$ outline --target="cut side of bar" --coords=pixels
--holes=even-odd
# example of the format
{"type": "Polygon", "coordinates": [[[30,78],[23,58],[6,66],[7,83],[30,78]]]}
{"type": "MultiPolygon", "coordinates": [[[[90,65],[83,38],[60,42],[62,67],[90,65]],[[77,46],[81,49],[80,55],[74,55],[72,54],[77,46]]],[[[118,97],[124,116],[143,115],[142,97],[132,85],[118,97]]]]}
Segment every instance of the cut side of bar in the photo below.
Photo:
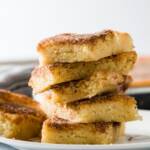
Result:
{"type": "Polygon", "coordinates": [[[46,143],[65,144],[110,144],[116,142],[116,141],[120,136],[124,135],[124,123],[114,123],[110,122],[106,123],[105,122],[93,123],[89,123],[83,124],[85,123],[72,124],[68,123],[65,121],[54,121],[51,119],[49,119],[44,122],[42,130],[42,142],[46,143]]]}
{"type": "Polygon", "coordinates": [[[43,110],[47,115],[47,116],[51,118],[56,116],[56,117],[64,119],[74,123],[78,123],[83,122],[81,123],[101,122],[101,121],[108,122],[125,122],[140,119],[140,117],[137,110],[136,104],[136,100],[132,97],[131,97],[124,95],[120,95],[116,95],[96,96],[92,98],[70,103],[63,105],[56,104],[52,103],[49,99],[44,99],[39,97],[38,96],[36,100],[40,103],[43,110]]]}
{"type": "Polygon", "coordinates": [[[30,85],[33,89],[35,94],[36,93],[42,92],[50,88],[54,85],[69,81],[82,79],[87,77],[91,75],[96,70],[105,70],[112,71],[120,73],[126,76],[133,67],[137,58],[137,55],[135,51],[130,51],[132,52],[124,52],[120,54],[116,55],[115,55],[101,59],[98,61],[86,62],[66,63],[59,63],[51,65],[48,65],[40,67],[35,68],[32,73],[31,77],[29,81],[29,87],[30,85]]]}
{"type": "Polygon", "coordinates": [[[77,81],[73,81],[59,85],[58,85],[51,89],[40,94],[47,98],[56,103],[67,103],[71,102],[76,101],[87,98],[90,98],[94,96],[100,94],[98,95],[108,92],[112,92],[117,91],[118,87],[118,85],[121,85],[125,83],[126,81],[127,76],[122,75],[115,72],[101,71],[96,71],[89,77],[85,79],[77,81]]]}

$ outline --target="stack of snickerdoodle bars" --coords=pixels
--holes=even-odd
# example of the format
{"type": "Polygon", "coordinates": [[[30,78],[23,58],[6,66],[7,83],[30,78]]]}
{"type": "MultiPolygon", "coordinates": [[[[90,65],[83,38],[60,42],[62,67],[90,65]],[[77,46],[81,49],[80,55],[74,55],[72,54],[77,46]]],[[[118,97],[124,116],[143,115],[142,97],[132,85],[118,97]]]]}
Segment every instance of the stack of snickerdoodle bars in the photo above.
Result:
{"type": "Polygon", "coordinates": [[[137,57],[136,53],[133,49],[133,45],[132,40],[129,34],[110,30],[105,30],[105,31],[93,34],[61,34],[44,40],[40,42],[37,48],[40,56],[39,67],[35,68],[32,73],[29,84],[32,87],[35,98],[40,104],[42,109],[47,115],[50,118],[44,122],[42,130],[42,142],[53,143],[78,144],[105,144],[114,143],[118,138],[124,134],[124,122],[140,119],[137,110],[135,98],[124,95],[124,92],[128,87],[132,79],[128,74],[134,66],[137,57]]]}

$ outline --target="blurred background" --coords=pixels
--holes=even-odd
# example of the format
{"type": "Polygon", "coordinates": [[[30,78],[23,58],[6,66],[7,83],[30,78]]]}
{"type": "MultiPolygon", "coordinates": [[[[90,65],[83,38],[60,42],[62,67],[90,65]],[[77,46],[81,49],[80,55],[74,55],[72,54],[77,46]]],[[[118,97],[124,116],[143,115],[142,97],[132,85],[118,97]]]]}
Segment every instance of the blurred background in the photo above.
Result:
{"type": "Polygon", "coordinates": [[[0,0],[0,62],[22,60],[20,61],[28,60],[37,59],[36,48],[37,43],[42,39],[49,36],[64,32],[78,32],[83,33],[99,31],[104,29],[111,28],[117,30],[125,31],[130,33],[134,40],[135,47],[139,54],[140,55],[150,55],[150,14],[150,0],[0,0]]]}
{"type": "Polygon", "coordinates": [[[13,91],[22,92],[31,95],[31,89],[27,85],[31,71],[38,63],[38,57],[36,50],[37,43],[44,38],[65,32],[69,32],[84,33],[100,31],[104,29],[111,29],[128,32],[130,33],[134,41],[135,48],[138,53],[140,59],[134,68],[132,74],[134,81],[131,88],[129,90],[128,94],[134,95],[138,101],[139,108],[150,109],[150,57],[150,16],[150,0],[0,0],[0,87],[12,90],[13,91]]]}

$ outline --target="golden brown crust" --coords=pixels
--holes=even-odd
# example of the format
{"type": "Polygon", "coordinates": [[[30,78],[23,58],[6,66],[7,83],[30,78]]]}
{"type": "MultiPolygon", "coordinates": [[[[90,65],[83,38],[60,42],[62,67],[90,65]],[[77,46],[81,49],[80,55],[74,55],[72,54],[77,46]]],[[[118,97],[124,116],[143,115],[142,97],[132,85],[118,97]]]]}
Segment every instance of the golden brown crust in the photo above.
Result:
{"type": "Polygon", "coordinates": [[[48,143],[67,144],[105,144],[114,143],[118,138],[124,134],[124,132],[123,123],[114,123],[110,122],[106,123],[105,122],[93,123],[85,123],[87,124],[81,123],[75,124],[65,123],[61,123],[61,124],[56,121],[53,121],[49,119],[44,122],[42,130],[42,142],[48,143]]]}
{"type": "MultiPolygon", "coordinates": [[[[72,123],[66,120],[65,120],[58,118],[53,118],[46,120],[47,127],[48,126],[52,128],[56,128],[58,130],[64,130],[62,131],[67,130],[77,129],[79,127],[86,125],[85,123],[72,123]]],[[[95,128],[101,132],[106,132],[106,130],[108,127],[109,126],[113,124],[115,126],[119,125],[121,123],[114,122],[116,123],[108,122],[95,122],[93,123],[89,123],[90,126],[90,124],[94,126],[95,126],[95,128]]]]}
{"type": "Polygon", "coordinates": [[[0,133],[1,135],[9,138],[26,139],[32,138],[39,135],[40,133],[41,127],[43,122],[46,118],[45,114],[43,112],[40,108],[38,103],[34,101],[30,98],[24,95],[11,92],[6,90],[0,89],[0,133]]]}
{"type": "Polygon", "coordinates": [[[136,107],[136,99],[135,101],[134,97],[129,96],[120,94],[120,96],[118,92],[118,94],[113,93],[115,94],[111,94],[111,93],[109,94],[107,96],[107,94],[103,96],[98,95],[92,98],[92,100],[90,99],[86,99],[74,102],[68,104],[68,106],[73,107],[78,107],[78,108],[82,105],[90,105],[94,103],[98,103],[100,104],[110,101],[108,102],[118,101],[122,102],[127,105],[129,106],[131,105],[135,105],[136,107]]]}
{"type": "Polygon", "coordinates": [[[16,104],[10,103],[0,103],[0,110],[6,113],[17,114],[21,114],[32,115],[36,116],[36,110],[33,109],[28,107],[16,104]]]}
{"type": "Polygon", "coordinates": [[[47,116],[51,118],[54,117],[62,118],[71,122],[76,123],[81,123],[102,122],[100,121],[109,122],[125,122],[140,119],[140,118],[137,111],[135,98],[123,95],[114,93],[113,95],[111,94],[106,94],[106,96],[96,96],[92,98],[78,101],[62,105],[52,103],[51,100],[47,99],[43,99],[39,97],[37,97],[37,101],[39,101],[43,110],[47,115],[47,116]]]}
{"type": "Polygon", "coordinates": [[[59,83],[67,82],[73,80],[77,80],[82,79],[91,75],[96,69],[100,70],[104,70],[113,71],[126,75],[127,75],[134,65],[137,57],[137,55],[135,51],[131,51],[133,52],[126,52],[101,59],[98,61],[90,62],[86,62],[66,63],[57,63],[52,65],[48,65],[36,68],[32,71],[31,77],[29,81],[29,87],[30,85],[33,89],[35,94],[36,93],[43,92],[44,91],[56,84],[61,84],[59,83]]]}
{"type": "Polygon", "coordinates": [[[116,54],[126,51],[130,51],[133,49],[133,45],[132,40],[129,34],[110,30],[104,30],[106,31],[96,33],[94,34],[82,34],[84,35],[76,34],[70,34],[70,33],[58,35],[50,38],[48,38],[39,43],[38,47],[37,48],[40,55],[40,65],[53,64],[51,63],[62,62],[71,62],[92,61],[96,61],[102,58],[116,54]]]}
{"type": "Polygon", "coordinates": [[[113,92],[118,90],[118,85],[125,83],[126,79],[126,76],[123,75],[115,72],[103,71],[96,71],[89,77],[82,80],[77,81],[73,81],[57,85],[56,84],[53,88],[46,91],[40,94],[47,99],[52,99],[50,100],[56,103],[63,103],[63,104],[71,102],[76,101],[87,98],[90,98],[96,95],[101,94],[108,92],[113,92]]]}
{"type": "Polygon", "coordinates": [[[6,113],[10,113],[29,115],[27,114],[41,117],[44,116],[43,112],[41,111],[38,103],[31,98],[22,94],[16,93],[11,92],[3,89],[0,89],[0,111],[2,111],[6,113]]]}
{"type": "Polygon", "coordinates": [[[93,34],[82,34],[68,33],[60,34],[46,39],[40,42],[37,48],[37,50],[45,49],[45,48],[53,45],[62,44],[84,44],[92,42],[97,39],[99,38],[103,40],[104,41],[106,40],[106,36],[114,36],[114,32],[111,30],[103,30],[105,31],[95,33],[93,34]]]}
{"type": "Polygon", "coordinates": [[[36,108],[38,105],[38,103],[34,101],[33,100],[33,99],[25,95],[17,93],[12,92],[7,90],[1,89],[0,90],[0,101],[4,101],[12,103],[13,102],[17,104],[20,103],[18,104],[22,103],[21,104],[29,106],[34,107],[36,108]]]}

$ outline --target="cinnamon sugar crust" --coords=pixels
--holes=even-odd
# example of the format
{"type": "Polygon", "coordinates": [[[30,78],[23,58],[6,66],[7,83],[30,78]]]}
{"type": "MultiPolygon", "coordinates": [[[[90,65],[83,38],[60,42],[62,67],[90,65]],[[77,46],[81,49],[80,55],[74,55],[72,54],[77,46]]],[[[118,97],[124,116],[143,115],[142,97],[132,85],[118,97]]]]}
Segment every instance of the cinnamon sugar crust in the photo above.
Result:
{"type": "Polygon", "coordinates": [[[109,30],[104,30],[106,31],[99,32],[92,34],[78,34],[68,33],[57,35],[53,37],[48,38],[40,42],[37,47],[37,50],[40,56],[40,65],[53,64],[53,63],[62,62],[70,62],[68,63],[77,62],[81,62],[96,61],[102,58],[106,57],[123,52],[127,51],[131,51],[133,49],[133,45],[132,40],[129,34],[127,33],[123,33],[115,31],[109,30]]]}

